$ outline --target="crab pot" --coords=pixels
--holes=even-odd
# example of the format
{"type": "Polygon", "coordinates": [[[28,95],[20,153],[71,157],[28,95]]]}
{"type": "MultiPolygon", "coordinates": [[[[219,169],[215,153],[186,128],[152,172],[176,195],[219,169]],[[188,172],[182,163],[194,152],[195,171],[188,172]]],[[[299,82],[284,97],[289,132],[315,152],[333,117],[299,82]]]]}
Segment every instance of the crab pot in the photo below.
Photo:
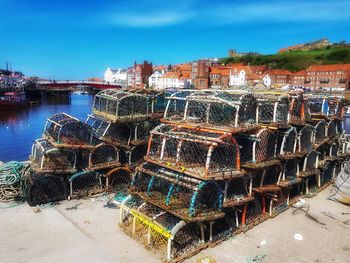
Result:
{"type": "Polygon", "coordinates": [[[147,146],[145,145],[139,145],[137,146],[133,146],[128,150],[120,150],[120,160],[122,164],[130,165],[133,166],[138,165],[141,161],[142,163],[143,159],[147,152],[147,146]]]}
{"type": "Polygon", "coordinates": [[[109,121],[114,122],[123,122],[140,121],[155,117],[161,117],[161,114],[164,110],[164,106],[162,106],[162,101],[164,104],[164,97],[163,93],[155,94],[137,93],[137,91],[130,92],[107,89],[109,90],[104,90],[96,94],[94,101],[93,110],[93,114],[97,115],[104,118],[109,121]]]}
{"type": "Polygon", "coordinates": [[[337,123],[335,119],[332,120],[327,123],[326,130],[326,136],[329,138],[336,137],[334,136],[338,135],[337,123]]]}
{"type": "Polygon", "coordinates": [[[339,145],[338,156],[346,156],[350,154],[350,137],[344,134],[339,138],[339,145]]]}
{"type": "Polygon", "coordinates": [[[288,188],[281,188],[280,190],[273,192],[265,193],[263,196],[266,207],[266,211],[270,216],[274,216],[288,209],[289,205],[289,193],[288,188]]]}
{"type": "Polygon", "coordinates": [[[137,168],[137,172],[134,177],[131,185],[134,192],[141,196],[145,201],[149,202],[169,211],[179,217],[188,221],[204,221],[218,218],[224,216],[221,211],[223,203],[223,192],[219,184],[215,181],[203,181],[198,179],[187,177],[182,174],[153,164],[146,163],[137,168]]]}
{"type": "Polygon", "coordinates": [[[327,116],[333,116],[342,118],[344,104],[342,99],[340,98],[335,97],[331,96],[318,96],[313,94],[312,96],[308,97],[310,112],[313,114],[321,114],[327,116]]]}
{"type": "Polygon", "coordinates": [[[181,92],[180,94],[175,93],[172,97],[169,98],[167,107],[164,118],[169,121],[174,122],[184,122],[187,124],[196,126],[200,125],[225,128],[238,128],[247,124],[257,124],[257,102],[254,96],[250,94],[243,95],[239,94],[231,94],[224,92],[194,92],[190,94],[181,92]]]}
{"type": "Polygon", "coordinates": [[[298,129],[297,149],[297,153],[298,152],[302,154],[306,152],[311,150],[314,142],[314,127],[310,125],[306,125],[303,127],[298,129]]]}
{"type": "Polygon", "coordinates": [[[324,165],[322,170],[321,171],[319,179],[320,180],[319,185],[321,186],[329,182],[335,177],[336,171],[337,166],[341,166],[335,161],[326,161],[324,165]]]}
{"type": "Polygon", "coordinates": [[[317,174],[318,172],[319,153],[315,150],[312,150],[305,155],[305,156],[300,159],[299,166],[299,175],[303,177],[309,176],[310,175],[317,174]]]}
{"type": "Polygon", "coordinates": [[[282,96],[277,94],[271,95],[261,94],[256,96],[258,100],[259,110],[258,121],[259,123],[276,124],[286,124],[289,120],[289,98],[286,96],[282,96]]]}
{"type": "Polygon", "coordinates": [[[320,175],[318,174],[314,174],[304,178],[302,185],[303,193],[307,195],[312,194],[317,192],[317,190],[320,186],[320,175]]]}
{"type": "Polygon", "coordinates": [[[295,124],[304,123],[306,119],[310,119],[310,113],[307,100],[305,100],[302,94],[291,94],[290,97],[290,122],[295,124]]]}
{"type": "Polygon", "coordinates": [[[127,188],[130,187],[132,176],[132,171],[127,167],[118,167],[112,169],[105,174],[106,180],[106,188],[111,191],[116,192],[127,192],[127,188]]]}
{"type": "Polygon", "coordinates": [[[69,197],[70,199],[77,198],[77,199],[87,197],[91,197],[98,194],[102,193],[104,190],[102,180],[102,175],[96,171],[84,171],[75,174],[69,177],[68,176],[69,186],[69,197]]]}
{"type": "Polygon", "coordinates": [[[293,127],[289,127],[291,128],[280,130],[277,134],[277,155],[284,158],[293,157],[296,151],[297,142],[298,134],[295,128],[293,127]]]}
{"type": "Polygon", "coordinates": [[[171,169],[178,171],[197,178],[204,178],[208,179],[213,178],[228,178],[235,175],[240,174],[240,158],[239,147],[234,137],[227,135],[223,135],[211,133],[197,132],[182,128],[173,128],[167,125],[161,124],[152,131],[148,146],[148,150],[145,159],[150,162],[166,167],[171,167],[171,169]]]}
{"type": "Polygon", "coordinates": [[[88,165],[87,169],[90,170],[94,170],[108,168],[112,168],[120,165],[119,158],[119,149],[114,146],[109,144],[102,143],[98,145],[88,153],[88,165]]]}
{"type": "Polygon", "coordinates": [[[238,144],[240,145],[241,161],[242,163],[251,162],[255,163],[264,161],[276,158],[277,138],[276,133],[269,129],[263,128],[253,133],[241,134],[236,136],[238,144]]]}
{"type": "Polygon", "coordinates": [[[320,145],[325,142],[328,138],[326,135],[327,133],[327,122],[323,120],[321,120],[316,124],[314,134],[314,142],[316,147],[320,145]]]}
{"type": "Polygon", "coordinates": [[[67,191],[67,184],[62,176],[49,175],[45,174],[46,175],[32,175],[27,178],[27,187],[26,200],[29,205],[32,206],[65,200],[67,197],[68,192],[67,191]]]}
{"type": "Polygon", "coordinates": [[[89,115],[86,123],[92,127],[95,137],[101,140],[115,145],[122,148],[129,149],[133,145],[147,144],[147,139],[148,141],[150,131],[159,124],[159,120],[150,120],[138,122],[122,123],[113,123],[106,121],[99,117],[95,115],[89,115]]]}
{"type": "Polygon", "coordinates": [[[262,204],[262,200],[260,195],[256,195],[254,199],[250,202],[246,204],[241,207],[242,213],[242,226],[249,224],[253,222],[257,219],[262,216],[264,212],[262,204]]]}
{"type": "Polygon", "coordinates": [[[54,115],[47,119],[45,127],[45,135],[49,137],[51,142],[57,147],[65,147],[78,148],[91,147],[92,141],[92,132],[90,126],[69,115],[65,113],[59,113],[54,115]]]}
{"type": "Polygon", "coordinates": [[[273,166],[269,166],[262,169],[253,170],[249,171],[250,175],[251,173],[253,177],[253,190],[257,192],[263,192],[270,191],[276,188],[280,178],[282,173],[282,167],[279,165],[271,165],[273,166]]]}
{"type": "Polygon", "coordinates": [[[298,178],[299,172],[298,162],[297,159],[288,159],[283,162],[283,167],[280,179],[279,180],[278,185],[283,187],[287,187],[291,185],[299,182],[298,178]]]}
{"type": "Polygon", "coordinates": [[[239,176],[241,177],[236,177],[234,178],[221,181],[217,181],[220,185],[223,192],[223,206],[225,207],[229,207],[238,206],[243,204],[253,199],[252,194],[252,178],[249,176],[239,176]]]}
{"type": "Polygon", "coordinates": [[[329,156],[334,157],[338,156],[338,153],[340,149],[340,146],[338,142],[333,142],[330,146],[329,152],[329,156]]]}
{"type": "Polygon", "coordinates": [[[297,201],[298,197],[302,194],[302,185],[301,183],[297,183],[292,185],[289,187],[289,203],[292,204],[297,201]]]}
{"type": "Polygon", "coordinates": [[[72,173],[76,173],[76,163],[77,159],[75,150],[63,149],[59,149],[55,147],[48,141],[44,139],[37,139],[32,146],[32,150],[30,158],[31,162],[31,166],[36,173],[49,173],[53,174],[72,173]]]}
{"type": "Polygon", "coordinates": [[[137,197],[130,195],[122,203],[120,211],[120,227],[129,235],[157,255],[164,261],[169,261],[196,250],[201,245],[204,243],[204,226],[194,223],[186,222],[159,208],[148,203],[145,203],[137,197]]]}
{"type": "Polygon", "coordinates": [[[225,213],[225,216],[214,221],[211,221],[206,224],[205,233],[205,239],[211,242],[220,240],[225,239],[233,235],[235,230],[236,230],[241,226],[242,220],[242,210],[238,208],[226,208],[222,211],[225,213]]]}

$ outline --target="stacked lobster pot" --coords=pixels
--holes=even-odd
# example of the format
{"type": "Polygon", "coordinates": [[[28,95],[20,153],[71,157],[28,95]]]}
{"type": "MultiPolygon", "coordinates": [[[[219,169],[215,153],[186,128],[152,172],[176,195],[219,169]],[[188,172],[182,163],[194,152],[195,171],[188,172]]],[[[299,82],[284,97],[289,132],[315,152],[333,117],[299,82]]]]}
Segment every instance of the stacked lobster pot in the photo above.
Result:
{"type": "Polygon", "coordinates": [[[350,147],[348,138],[339,135],[341,125],[332,119],[317,120],[310,112],[307,99],[300,93],[289,94],[277,93],[251,93],[239,91],[183,91],[169,94],[164,115],[160,124],[151,131],[146,154],[143,163],[136,167],[129,191],[130,195],[122,202],[120,213],[120,225],[126,233],[166,260],[181,260],[212,243],[251,227],[260,222],[285,210],[298,196],[312,193],[324,183],[330,181],[340,168],[336,164],[340,159],[348,156],[350,147]],[[320,151],[325,145],[324,158],[320,151]]]}

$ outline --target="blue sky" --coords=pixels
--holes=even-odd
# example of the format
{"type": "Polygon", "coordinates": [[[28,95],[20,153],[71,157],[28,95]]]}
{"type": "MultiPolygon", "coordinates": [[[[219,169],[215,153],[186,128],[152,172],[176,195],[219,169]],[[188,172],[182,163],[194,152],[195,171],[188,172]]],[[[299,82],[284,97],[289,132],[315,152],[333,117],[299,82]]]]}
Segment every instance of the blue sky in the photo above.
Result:
{"type": "Polygon", "coordinates": [[[113,68],[130,66],[134,61],[150,60],[155,64],[169,64],[189,61],[207,57],[225,57],[229,48],[234,48],[240,51],[255,51],[267,54],[276,52],[279,48],[320,38],[327,37],[334,42],[344,40],[349,41],[350,23],[350,0],[327,1],[323,0],[265,1],[252,0],[248,1],[240,0],[235,1],[213,0],[152,0],[148,1],[134,0],[89,0],[71,0],[67,1],[51,0],[0,0],[1,31],[0,36],[0,68],[4,68],[6,60],[11,61],[13,68],[22,71],[28,75],[59,79],[85,79],[89,77],[102,77],[105,69],[109,66],[113,68]]]}

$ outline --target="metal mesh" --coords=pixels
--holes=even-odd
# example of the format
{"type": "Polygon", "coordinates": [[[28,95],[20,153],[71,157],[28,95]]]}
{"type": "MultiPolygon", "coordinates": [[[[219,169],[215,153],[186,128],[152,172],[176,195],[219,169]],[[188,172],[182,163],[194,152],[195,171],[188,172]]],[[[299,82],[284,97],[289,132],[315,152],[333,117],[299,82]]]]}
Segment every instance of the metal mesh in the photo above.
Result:
{"type": "Polygon", "coordinates": [[[311,150],[310,152],[305,155],[306,156],[302,158],[300,162],[300,166],[299,170],[303,172],[308,172],[316,170],[318,167],[318,157],[319,153],[315,150],[311,150]]]}
{"type": "Polygon", "coordinates": [[[330,138],[331,138],[337,135],[338,134],[337,127],[338,126],[336,122],[336,120],[332,120],[328,122],[327,127],[327,132],[326,136],[330,138]]]}
{"type": "Polygon", "coordinates": [[[215,217],[218,213],[221,217],[220,210],[222,207],[222,200],[223,196],[221,186],[215,181],[204,181],[187,177],[180,173],[177,173],[169,169],[164,168],[146,163],[138,168],[138,172],[133,179],[132,185],[134,192],[138,193],[144,199],[160,207],[165,208],[180,217],[188,219],[194,217],[199,218],[206,217],[204,218],[215,217]]]}
{"type": "Polygon", "coordinates": [[[296,148],[297,139],[298,135],[296,129],[293,127],[291,127],[287,129],[282,129],[278,131],[277,136],[277,152],[279,156],[285,157],[292,156],[295,154],[296,148]]]}
{"type": "Polygon", "coordinates": [[[327,122],[323,120],[322,120],[318,122],[315,127],[315,137],[314,141],[316,145],[318,145],[324,142],[324,141],[327,137],[327,122]]]}
{"type": "Polygon", "coordinates": [[[30,206],[34,206],[47,203],[60,201],[67,198],[67,186],[65,181],[63,177],[50,175],[32,175],[27,178],[27,191],[26,198],[27,202],[30,206]]]}
{"type": "Polygon", "coordinates": [[[106,185],[107,189],[113,192],[123,193],[127,193],[127,188],[130,186],[132,177],[132,171],[127,167],[120,167],[112,169],[111,170],[107,172],[105,176],[106,178],[106,185]]]}
{"type": "Polygon", "coordinates": [[[74,150],[64,149],[59,149],[54,147],[50,142],[45,139],[39,139],[34,142],[32,148],[32,152],[30,157],[32,169],[37,173],[49,173],[53,174],[72,173],[76,172],[76,153],[74,150]]]}
{"type": "Polygon", "coordinates": [[[261,192],[268,191],[271,185],[272,186],[277,185],[280,175],[281,171],[281,167],[278,165],[274,165],[262,169],[254,170],[248,172],[253,175],[253,188],[257,191],[261,192]]]}
{"type": "Polygon", "coordinates": [[[85,171],[74,174],[68,178],[68,179],[70,187],[69,193],[69,197],[72,198],[81,198],[95,196],[93,195],[99,194],[104,191],[102,183],[102,175],[99,173],[95,171],[85,171]]]}
{"type": "Polygon", "coordinates": [[[323,185],[331,181],[332,180],[334,176],[336,171],[335,170],[337,166],[337,162],[333,161],[326,161],[324,165],[320,175],[320,184],[323,185]]]}
{"type": "Polygon", "coordinates": [[[164,260],[170,260],[185,254],[189,251],[193,250],[202,243],[201,232],[204,232],[197,223],[187,223],[168,213],[150,204],[145,203],[137,204],[141,201],[134,201],[135,197],[129,196],[123,201],[120,212],[121,213],[120,224],[126,232],[164,260]]]}
{"type": "Polygon", "coordinates": [[[72,117],[65,113],[59,113],[50,117],[47,121],[45,127],[45,134],[51,138],[54,143],[61,144],[66,144],[72,146],[77,146],[90,145],[92,142],[92,135],[91,128],[86,124],[72,117]]]}
{"type": "Polygon", "coordinates": [[[172,168],[193,176],[202,178],[220,176],[229,176],[236,172],[239,168],[239,151],[237,142],[232,136],[215,134],[200,132],[195,132],[187,129],[179,128],[174,128],[164,125],[160,125],[151,132],[150,142],[146,160],[168,167],[171,166],[172,168]]]}
{"type": "Polygon", "coordinates": [[[258,99],[259,105],[259,115],[258,122],[261,123],[287,123],[289,119],[289,108],[290,106],[288,97],[284,96],[279,96],[278,94],[274,95],[270,94],[269,95],[261,94],[260,96],[256,95],[258,99]]]}
{"type": "Polygon", "coordinates": [[[298,138],[297,148],[299,152],[303,152],[311,150],[313,145],[314,133],[314,127],[310,125],[305,125],[304,127],[300,128],[299,127],[298,138]]]}
{"type": "Polygon", "coordinates": [[[252,181],[251,177],[245,177],[241,176],[243,177],[234,178],[227,180],[219,182],[223,191],[224,195],[224,199],[223,204],[224,207],[228,207],[240,205],[252,199],[252,191],[250,182],[252,181]]]}
{"type": "Polygon", "coordinates": [[[288,159],[290,160],[285,160],[283,164],[283,169],[281,178],[281,182],[287,181],[291,183],[295,183],[297,181],[298,171],[298,163],[297,159],[288,159]]]}

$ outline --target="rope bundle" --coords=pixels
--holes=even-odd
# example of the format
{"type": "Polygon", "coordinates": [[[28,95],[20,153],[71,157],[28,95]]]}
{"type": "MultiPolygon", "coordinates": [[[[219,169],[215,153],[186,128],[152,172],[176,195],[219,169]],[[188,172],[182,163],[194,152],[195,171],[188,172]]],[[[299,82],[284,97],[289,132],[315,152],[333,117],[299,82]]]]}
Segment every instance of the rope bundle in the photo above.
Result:
{"type": "Polygon", "coordinates": [[[25,187],[24,176],[28,170],[29,165],[21,162],[12,161],[4,164],[0,166],[0,201],[12,201],[20,198],[24,196],[25,192],[25,187]]]}

